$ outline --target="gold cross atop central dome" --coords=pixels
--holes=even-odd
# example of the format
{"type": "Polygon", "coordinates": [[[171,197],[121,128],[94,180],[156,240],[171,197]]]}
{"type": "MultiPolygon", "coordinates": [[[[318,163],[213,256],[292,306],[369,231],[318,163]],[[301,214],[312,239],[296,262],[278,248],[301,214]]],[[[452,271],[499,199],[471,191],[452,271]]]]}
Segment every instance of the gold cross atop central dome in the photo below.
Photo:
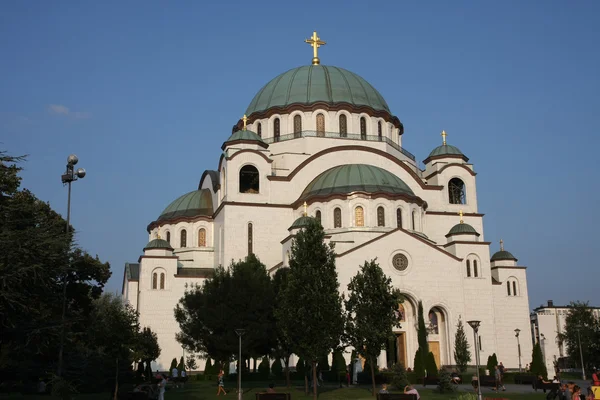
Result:
{"type": "Polygon", "coordinates": [[[308,39],[305,40],[305,42],[310,44],[313,48],[313,55],[312,64],[314,65],[318,65],[320,64],[320,60],[318,57],[318,48],[321,46],[326,44],[326,42],[322,41],[318,36],[316,31],[314,31],[312,37],[308,39]]]}

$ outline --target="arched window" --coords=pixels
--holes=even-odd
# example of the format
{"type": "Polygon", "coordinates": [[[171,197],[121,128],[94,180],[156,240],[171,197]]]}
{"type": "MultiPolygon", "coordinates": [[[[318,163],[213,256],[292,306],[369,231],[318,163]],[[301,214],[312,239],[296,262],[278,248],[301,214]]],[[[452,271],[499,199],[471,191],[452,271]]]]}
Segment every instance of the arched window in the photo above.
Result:
{"type": "Polygon", "coordinates": [[[339,117],[339,128],[340,136],[342,137],[346,137],[347,135],[347,118],[345,114],[341,114],[339,117]]]}
{"type": "Polygon", "coordinates": [[[341,209],[339,208],[335,208],[334,211],[334,228],[341,228],[342,226],[342,222],[341,209]]]}
{"type": "Polygon", "coordinates": [[[152,289],[157,289],[157,282],[158,278],[157,273],[153,273],[152,282],[152,289]]]}
{"type": "Polygon", "coordinates": [[[385,211],[383,207],[381,205],[377,210],[377,220],[378,226],[383,227],[385,226],[385,211]]]}
{"type": "Polygon", "coordinates": [[[510,282],[508,281],[506,282],[507,288],[507,295],[510,296],[511,296],[511,289],[510,282]]]}
{"type": "Polygon", "coordinates": [[[416,211],[413,211],[412,214],[412,230],[417,230],[416,225],[416,211]]]}
{"type": "Polygon", "coordinates": [[[473,261],[474,269],[474,277],[478,277],[478,267],[477,260],[475,260],[473,261]]]}
{"type": "Polygon", "coordinates": [[[166,274],[162,273],[160,275],[160,289],[163,290],[165,289],[165,275],[166,274]]]}
{"type": "Polygon", "coordinates": [[[466,261],[467,273],[467,277],[471,277],[471,269],[470,260],[468,260],[466,261]]]}
{"type": "Polygon", "coordinates": [[[185,229],[181,231],[180,236],[180,246],[181,248],[185,248],[187,244],[187,233],[185,229]]]}
{"type": "Polygon", "coordinates": [[[256,167],[249,165],[245,165],[240,169],[239,178],[239,192],[242,193],[256,194],[259,193],[259,186],[260,182],[259,173],[256,167]]]}
{"type": "Polygon", "coordinates": [[[262,137],[262,125],[259,121],[257,124],[257,135],[260,137],[262,137]]]}
{"type": "Polygon", "coordinates": [[[435,334],[439,334],[438,318],[436,313],[434,312],[436,311],[431,310],[429,314],[429,319],[431,332],[435,334]]]}
{"type": "Polygon", "coordinates": [[[170,245],[171,235],[169,231],[168,230],[166,233],[166,240],[170,245]]]}
{"type": "Polygon", "coordinates": [[[366,140],[367,132],[366,119],[365,117],[361,117],[360,120],[360,134],[361,140],[366,140]]]}
{"type": "Polygon", "coordinates": [[[360,227],[364,226],[364,211],[362,207],[361,206],[357,206],[355,209],[355,226],[360,227]]]}
{"type": "Polygon", "coordinates": [[[398,320],[402,322],[406,320],[406,313],[405,308],[403,304],[400,304],[398,308],[398,320]]]}
{"type": "Polygon", "coordinates": [[[379,141],[382,141],[382,125],[381,121],[378,121],[378,137],[379,141]]]}
{"type": "Polygon", "coordinates": [[[248,255],[252,254],[253,252],[253,225],[252,223],[248,223],[248,228],[247,226],[248,234],[247,232],[248,240],[248,255]]]}
{"type": "Polygon", "coordinates": [[[324,137],[325,135],[325,119],[324,114],[320,113],[316,115],[316,120],[317,136],[320,137],[324,137]]]}
{"type": "Polygon", "coordinates": [[[397,225],[398,228],[402,228],[403,227],[402,222],[402,211],[399,207],[396,211],[396,215],[397,225]]]}
{"type": "Polygon", "coordinates": [[[280,136],[280,120],[279,118],[275,118],[273,124],[274,138],[274,142],[279,142],[280,136]]]}
{"type": "Polygon", "coordinates": [[[206,247],[206,229],[202,228],[198,230],[198,247],[206,247]]]}
{"type": "Polygon", "coordinates": [[[516,281],[514,281],[512,282],[513,286],[513,295],[516,296],[517,296],[517,288],[516,281]]]}
{"type": "Polygon", "coordinates": [[[461,179],[457,178],[452,178],[448,184],[449,200],[450,204],[465,204],[465,187],[464,183],[461,179]]]}
{"type": "Polygon", "coordinates": [[[321,211],[319,210],[317,210],[315,214],[315,218],[320,224],[321,222],[321,211]]]}
{"type": "Polygon", "coordinates": [[[298,114],[294,116],[293,121],[293,125],[294,137],[298,138],[301,137],[302,127],[302,119],[301,115],[298,114]]]}

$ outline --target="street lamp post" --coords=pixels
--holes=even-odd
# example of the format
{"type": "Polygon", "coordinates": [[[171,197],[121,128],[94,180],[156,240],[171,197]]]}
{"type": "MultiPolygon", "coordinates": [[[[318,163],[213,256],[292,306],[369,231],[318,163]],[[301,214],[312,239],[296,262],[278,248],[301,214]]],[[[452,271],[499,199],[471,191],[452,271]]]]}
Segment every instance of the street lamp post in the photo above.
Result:
{"type": "MultiPolygon", "coordinates": [[[[71,242],[69,238],[70,224],[71,189],[71,183],[81,178],[85,178],[86,172],[82,167],[75,170],[74,167],[78,162],[78,157],[72,153],[67,159],[66,172],[61,176],[62,184],[68,184],[68,198],[67,211],[66,232],[67,241],[71,242]]],[[[60,344],[59,349],[57,375],[62,377],[65,334],[66,306],[67,298],[67,289],[68,267],[63,277],[62,307],[60,344]]]]}
{"type": "Polygon", "coordinates": [[[478,400],[482,400],[481,386],[479,369],[480,363],[480,359],[478,342],[477,337],[478,330],[481,322],[476,320],[466,321],[473,328],[474,334],[474,340],[476,361],[477,385],[477,396],[478,400]]]}
{"type": "Polygon", "coordinates": [[[582,369],[582,378],[585,382],[586,378],[584,364],[583,356],[582,351],[580,335],[580,326],[577,326],[578,340],[580,356],[581,363],[582,369]]]}
{"type": "Polygon", "coordinates": [[[519,337],[520,331],[518,328],[514,330],[518,345],[518,352],[519,368],[519,372],[522,372],[521,355],[521,350],[519,337]]]}
{"type": "Polygon", "coordinates": [[[242,341],[242,337],[245,333],[245,329],[236,329],[235,331],[239,338],[239,347],[238,368],[238,400],[242,400],[241,380],[242,366],[241,364],[242,360],[242,349],[241,345],[242,341]]]}

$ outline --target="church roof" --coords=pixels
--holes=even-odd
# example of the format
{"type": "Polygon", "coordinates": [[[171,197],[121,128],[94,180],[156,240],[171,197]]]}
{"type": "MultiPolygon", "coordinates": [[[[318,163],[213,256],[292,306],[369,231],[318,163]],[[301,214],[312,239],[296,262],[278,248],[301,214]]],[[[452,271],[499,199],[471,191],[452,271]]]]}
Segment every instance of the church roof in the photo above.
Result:
{"type": "Polygon", "coordinates": [[[226,144],[232,142],[244,141],[247,142],[256,142],[263,145],[264,147],[268,146],[257,133],[246,129],[242,129],[233,133],[223,144],[222,149],[224,149],[226,144]]]}
{"type": "Polygon", "coordinates": [[[386,102],[379,92],[364,79],[358,75],[345,69],[333,66],[315,65],[296,67],[281,74],[270,81],[257,93],[246,110],[248,116],[255,112],[264,111],[273,107],[284,107],[294,104],[301,104],[305,105],[319,102],[323,102],[330,105],[345,104],[356,106],[366,106],[378,111],[391,112],[386,102]]]}
{"type": "Polygon", "coordinates": [[[125,266],[125,273],[128,281],[138,281],[139,279],[139,264],[137,263],[126,263],[125,266]]]}
{"type": "Polygon", "coordinates": [[[313,220],[316,221],[316,219],[315,218],[304,215],[295,220],[288,230],[305,227],[309,225],[313,220]]]}
{"type": "Polygon", "coordinates": [[[464,223],[459,223],[452,227],[446,236],[465,234],[470,234],[478,236],[480,236],[480,235],[471,225],[464,223]]]}
{"type": "Polygon", "coordinates": [[[349,194],[355,192],[401,194],[415,196],[414,193],[404,181],[390,172],[381,168],[370,165],[362,164],[348,164],[334,167],[320,174],[306,187],[299,199],[304,199],[315,196],[326,196],[336,194],[349,194]]]}
{"type": "Polygon", "coordinates": [[[491,260],[492,261],[511,260],[518,261],[514,255],[513,255],[509,252],[504,250],[500,250],[492,255],[491,260]]]}
{"type": "Polygon", "coordinates": [[[172,245],[171,247],[170,243],[163,239],[152,239],[144,248],[144,250],[155,249],[162,249],[173,250],[172,245]]]}
{"type": "Polygon", "coordinates": [[[214,212],[212,201],[212,196],[210,189],[204,188],[206,189],[197,190],[190,192],[181,196],[172,202],[168,207],[164,209],[157,221],[167,220],[181,217],[212,216],[214,212]]]}
{"type": "Polygon", "coordinates": [[[457,147],[450,145],[447,144],[439,146],[432,150],[428,157],[428,158],[438,156],[449,155],[453,155],[464,156],[464,155],[457,147]]]}

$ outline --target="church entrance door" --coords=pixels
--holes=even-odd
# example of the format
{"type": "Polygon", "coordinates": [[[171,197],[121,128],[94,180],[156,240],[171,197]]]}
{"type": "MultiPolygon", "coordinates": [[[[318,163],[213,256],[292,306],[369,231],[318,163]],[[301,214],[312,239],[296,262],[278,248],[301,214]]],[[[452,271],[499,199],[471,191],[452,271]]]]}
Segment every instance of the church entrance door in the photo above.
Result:
{"type": "Polygon", "coordinates": [[[400,332],[402,333],[397,334],[397,341],[396,339],[397,347],[397,360],[402,363],[405,369],[407,365],[407,361],[406,356],[407,355],[406,348],[406,333],[404,332],[400,332]]]}
{"type": "Polygon", "coordinates": [[[440,362],[440,342],[438,341],[430,341],[429,343],[428,341],[430,351],[433,353],[436,364],[436,365],[439,369],[441,367],[440,362]]]}

